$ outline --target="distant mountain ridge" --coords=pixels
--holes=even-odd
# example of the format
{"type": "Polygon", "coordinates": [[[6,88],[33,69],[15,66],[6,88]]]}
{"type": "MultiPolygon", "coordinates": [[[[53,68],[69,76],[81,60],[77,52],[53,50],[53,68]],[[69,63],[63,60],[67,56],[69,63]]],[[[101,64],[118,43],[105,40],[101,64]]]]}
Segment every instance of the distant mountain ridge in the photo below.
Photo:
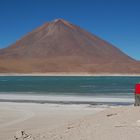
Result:
{"type": "Polygon", "coordinates": [[[0,72],[3,73],[35,73],[33,72],[42,73],[54,73],[52,72],[59,73],[63,72],[76,73],[94,73],[92,74],[101,73],[140,73],[140,63],[128,56],[122,52],[117,48],[109,43],[94,35],[84,30],[79,27],[68,22],[62,19],[58,19],[47,23],[26,35],[15,43],[8,47],[0,50],[0,72]]]}

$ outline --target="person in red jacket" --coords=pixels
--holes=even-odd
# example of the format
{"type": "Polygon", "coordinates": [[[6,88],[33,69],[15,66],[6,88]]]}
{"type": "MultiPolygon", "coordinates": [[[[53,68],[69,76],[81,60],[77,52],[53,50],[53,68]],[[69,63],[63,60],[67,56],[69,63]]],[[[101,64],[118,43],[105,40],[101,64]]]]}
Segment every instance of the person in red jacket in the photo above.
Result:
{"type": "Polygon", "coordinates": [[[133,105],[137,106],[140,106],[140,83],[139,83],[135,85],[135,104],[133,105]]]}

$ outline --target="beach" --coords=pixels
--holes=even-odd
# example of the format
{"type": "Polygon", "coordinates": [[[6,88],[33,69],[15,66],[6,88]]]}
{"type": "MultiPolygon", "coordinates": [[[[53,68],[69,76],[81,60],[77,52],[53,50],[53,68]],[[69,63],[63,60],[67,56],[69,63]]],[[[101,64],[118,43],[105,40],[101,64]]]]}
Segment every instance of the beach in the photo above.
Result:
{"type": "Polygon", "coordinates": [[[101,76],[97,77],[91,76],[80,77],[71,76],[73,77],[57,76],[52,77],[48,76],[0,76],[0,140],[131,140],[135,137],[135,140],[140,139],[140,135],[139,131],[140,127],[140,120],[139,107],[134,107],[134,87],[135,83],[139,81],[140,77],[136,76],[132,77],[126,76],[127,77],[117,76],[101,76]]]}
{"type": "Polygon", "coordinates": [[[9,139],[13,140],[15,136],[19,136],[20,131],[24,130],[28,133],[37,136],[35,135],[41,134],[45,132],[50,132],[51,130],[59,128],[72,123],[73,121],[81,119],[85,116],[93,114],[98,112],[102,110],[104,110],[104,108],[93,108],[89,107],[86,105],[72,105],[44,104],[24,103],[8,103],[4,102],[6,103],[0,103],[0,140],[9,140],[9,139]]]}
{"type": "Polygon", "coordinates": [[[77,105],[71,104],[73,105],[55,104],[46,104],[24,103],[8,103],[0,103],[0,140],[59,140],[116,140],[133,140],[131,139],[140,140],[140,118],[139,107],[134,107],[133,105],[129,106],[99,106],[81,105],[77,105]]]}

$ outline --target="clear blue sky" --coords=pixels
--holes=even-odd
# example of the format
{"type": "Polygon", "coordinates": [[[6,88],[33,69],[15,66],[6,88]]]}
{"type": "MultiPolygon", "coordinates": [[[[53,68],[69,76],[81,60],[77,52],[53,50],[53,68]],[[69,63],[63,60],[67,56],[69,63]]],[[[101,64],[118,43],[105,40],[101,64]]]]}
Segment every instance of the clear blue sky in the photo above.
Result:
{"type": "Polygon", "coordinates": [[[57,18],[62,18],[71,22],[99,36],[104,39],[113,44],[132,57],[140,61],[140,0],[0,0],[0,48],[6,47],[12,43],[21,38],[22,36],[48,21],[53,20],[57,18]]]}

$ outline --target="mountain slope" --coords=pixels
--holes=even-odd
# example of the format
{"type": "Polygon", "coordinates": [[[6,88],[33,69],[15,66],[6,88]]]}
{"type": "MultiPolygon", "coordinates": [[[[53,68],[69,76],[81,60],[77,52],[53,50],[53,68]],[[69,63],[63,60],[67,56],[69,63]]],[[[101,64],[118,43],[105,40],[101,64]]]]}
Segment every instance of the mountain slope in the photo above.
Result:
{"type": "Polygon", "coordinates": [[[78,72],[101,73],[105,72],[110,73],[139,73],[140,69],[140,64],[119,50],[119,49],[105,41],[94,35],[84,30],[79,27],[68,22],[62,19],[59,19],[54,21],[47,23],[28,34],[9,47],[0,50],[0,72],[17,72],[21,73],[40,72],[46,73],[47,72],[78,72]]]}

